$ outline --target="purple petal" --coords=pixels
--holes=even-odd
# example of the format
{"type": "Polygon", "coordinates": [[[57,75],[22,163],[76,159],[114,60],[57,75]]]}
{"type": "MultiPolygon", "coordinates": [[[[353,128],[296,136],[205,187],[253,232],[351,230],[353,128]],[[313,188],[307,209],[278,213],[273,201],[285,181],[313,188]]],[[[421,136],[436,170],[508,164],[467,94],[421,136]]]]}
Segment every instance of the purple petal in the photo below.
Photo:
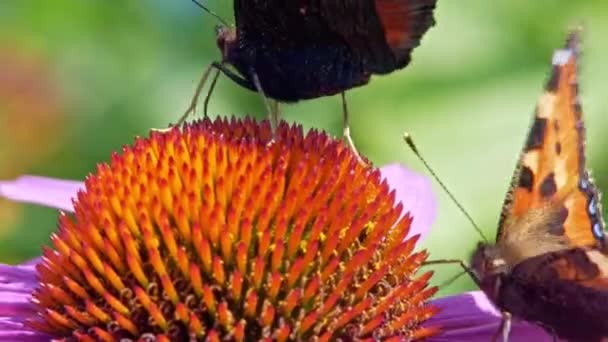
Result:
{"type": "Polygon", "coordinates": [[[22,176],[13,181],[0,181],[0,197],[4,197],[11,200],[22,202],[37,204],[66,211],[73,211],[72,198],[74,198],[79,190],[84,188],[84,183],[75,181],[64,180],[35,176],[22,176]]]}
{"type": "MultiPolygon", "coordinates": [[[[462,294],[440,298],[433,301],[433,304],[438,305],[442,311],[424,324],[430,326],[442,326],[442,334],[428,340],[433,342],[448,341],[486,342],[491,340],[500,328],[501,319],[500,315],[493,305],[481,291],[475,291],[462,294]]],[[[521,321],[513,320],[509,337],[510,342],[525,341],[552,342],[553,338],[540,327],[521,321]]]]}
{"type": "Polygon", "coordinates": [[[412,171],[397,163],[382,166],[380,169],[382,174],[388,182],[390,187],[396,191],[396,200],[401,202],[404,207],[404,213],[408,212],[413,216],[413,220],[410,234],[420,234],[422,239],[429,232],[436,216],[436,199],[432,189],[432,184],[429,178],[412,171]]]}
{"type": "Polygon", "coordinates": [[[24,325],[27,320],[35,318],[37,314],[37,310],[31,301],[31,294],[38,284],[36,276],[35,264],[29,263],[28,265],[14,266],[0,264],[0,341],[49,341],[52,339],[48,336],[31,330],[24,325]]]}

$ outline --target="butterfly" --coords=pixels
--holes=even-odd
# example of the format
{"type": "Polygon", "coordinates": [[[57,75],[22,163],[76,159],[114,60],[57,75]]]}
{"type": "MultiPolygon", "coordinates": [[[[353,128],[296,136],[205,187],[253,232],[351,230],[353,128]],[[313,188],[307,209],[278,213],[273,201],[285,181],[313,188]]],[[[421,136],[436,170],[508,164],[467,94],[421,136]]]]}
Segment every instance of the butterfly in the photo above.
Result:
{"type": "MultiPolygon", "coordinates": [[[[281,102],[294,102],[342,93],[346,128],[347,122],[344,91],[367,84],[373,74],[387,74],[409,65],[412,50],[418,46],[423,35],[435,23],[433,13],[437,0],[234,0],[235,27],[219,27],[217,31],[217,44],[222,54],[221,61],[212,63],[210,67],[217,69],[214,84],[220,71],[240,86],[281,102]]],[[[198,97],[199,90],[185,115],[192,111],[198,97]]],[[[210,69],[208,69],[199,83],[199,89],[206,80],[210,69]]]]}
{"type": "Polygon", "coordinates": [[[579,102],[577,77],[580,39],[578,30],[570,33],[565,47],[554,53],[552,71],[544,93],[538,102],[528,138],[522,151],[502,210],[495,244],[480,243],[472,257],[471,267],[481,289],[505,315],[503,322],[503,340],[508,340],[508,321],[510,316],[540,325],[555,336],[573,341],[595,341],[608,340],[608,250],[599,192],[592,180],[585,164],[585,131],[581,106],[579,102]]]}
{"type": "Polygon", "coordinates": [[[264,94],[279,101],[290,102],[337,94],[354,87],[368,83],[372,74],[386,74],[404,67],[410,62],[412,49],[418,45],[422,36],[434,23],[433,16],[436,0],[234,0],[236,28],[220,28],[218,35],[218,44],[223,56],[223,63],[231,65],[238,71],[240,77],[223,69],[227,76],[246,88],[257,92],[256,74],[264,94]]]}

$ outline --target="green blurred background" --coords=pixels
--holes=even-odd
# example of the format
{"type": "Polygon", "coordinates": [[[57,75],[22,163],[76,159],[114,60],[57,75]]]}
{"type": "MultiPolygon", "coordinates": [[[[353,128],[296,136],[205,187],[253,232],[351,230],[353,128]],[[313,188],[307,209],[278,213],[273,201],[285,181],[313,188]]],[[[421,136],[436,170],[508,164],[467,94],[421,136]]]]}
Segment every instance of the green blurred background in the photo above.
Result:
{"type": "MultiPolygon", "coordinates": [[[[348,92],[353,135],[359,150],[379,165],[397,160],[421,171],[420,164],[402,144],[401,132],[410,131],[432,165],[489,236],[493,236],[502,202],[537,99],[547,77],[553,49],[562,45],[568,28],[581,23],[585,25],[583,67],[581,81],[583,107],[587,118],[589,162],[600,188],[608,189],[608,157],[602,148],[608,141],[604,132],[608,127],[608,68],[605,63],[608,53],[608,1],[602,0],[486,1],[476,0],[438,0],[437,25],[428,32],[408,68],[384,77],[375,77],[370,85],[348,92]]],[[[135,135],[145,135],[150,127],[163,127],[176,119],[187,106],[204,66],[220,57],[215,45],[214,28],[217,21],[187,1],[4,0],[0,2],[0,179],[10,179],[24,173],[82,180],[101,161],[107,160],[111,152],[132,141],[135,135]]],[[[0,262],[15,263],[37,255],[55,227],[57,212],[49,209],[0,201],[0,262]]],[[[480,238],[438,187],[439,213],[431,236],[424,243],[433,258],[467,258],[480,238]]],[[[287,120],[341,134],[340,97],[330,97],[282,107],[287,120]]],[[[211,103],[211,113],[250,113],[262,119],[266,115],[260,97],[221,78],[211,103]]],[[[232,22],[231,1],[208,1],[208,6],[232,22]]],[[[444,294],[474,288],[470,280],[463,277],[441,290],[444,294]]],[[[439,283],[461,271],[454,266],[442,266],[435,279],[439,283]]]]}

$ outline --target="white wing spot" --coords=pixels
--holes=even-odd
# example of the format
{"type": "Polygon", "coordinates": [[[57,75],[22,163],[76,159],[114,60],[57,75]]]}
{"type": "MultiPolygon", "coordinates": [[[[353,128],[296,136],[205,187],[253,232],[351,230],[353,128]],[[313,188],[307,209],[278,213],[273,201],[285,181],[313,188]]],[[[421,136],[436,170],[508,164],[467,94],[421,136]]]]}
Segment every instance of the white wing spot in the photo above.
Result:
{"type": "Polygon", "coordinates": [[[553,56],[553,60],[552,61],[553,65],[564,66],[562,65],[568,64],[567,63],[573,55],[573,51],[568,49],[562,49],[560,50],[556,50],[553,56]]]}
{"type": "Polygon", "coordinates": [[[527,167],[531,169],[534,173],[538,171],[539,163],[539,158],[538,151],[531,151],[529,152],[524,154],[523,157],[522,164],[527,167]]]}
{"type": "Polygon", "coordinates": [[[556,99],[555,95],[551,93],[545,93],[539,100],[536,113],[538,117],[543,118],[551,118],[555,111],[554,109],[555,105],[556,99]]]}

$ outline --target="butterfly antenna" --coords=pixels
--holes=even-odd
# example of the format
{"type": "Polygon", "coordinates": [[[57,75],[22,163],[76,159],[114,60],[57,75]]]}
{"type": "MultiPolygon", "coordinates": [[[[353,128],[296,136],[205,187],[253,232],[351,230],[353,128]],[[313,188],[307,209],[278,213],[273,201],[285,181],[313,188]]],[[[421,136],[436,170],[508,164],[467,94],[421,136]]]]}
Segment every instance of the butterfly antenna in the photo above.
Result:
{"type": "Polygon", "coordinates": [[[226,26],[230,26],[226,21],[217,14],[208,8],[197,0],[192,0],[192,2],[205,11],[214,17],[224,25],[226,26]]]}
{"type": "Polygon", "coordinates": [[[414,142],[409,133],[406,132],[403,134],[403,138],[406,143],[418,158],[423,164],[427,170],[435,180],[447,194],[469,221],[477,232],[482,238],[486,243],[488,240],[479,227],[475,222],[471,216],[467,211],[455,197],[452,193],[441,180],[423,157],[414,142]]]}

